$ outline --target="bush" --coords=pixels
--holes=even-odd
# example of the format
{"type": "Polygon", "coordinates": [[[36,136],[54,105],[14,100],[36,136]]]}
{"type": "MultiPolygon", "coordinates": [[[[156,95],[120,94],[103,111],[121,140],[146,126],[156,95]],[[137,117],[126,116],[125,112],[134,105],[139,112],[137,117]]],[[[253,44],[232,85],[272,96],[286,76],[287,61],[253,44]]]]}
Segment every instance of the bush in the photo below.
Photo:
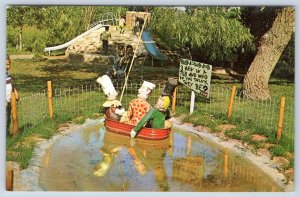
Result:
{"type": "Polygon", "coordinates": [[[40,52],[40,54],[43,50],[43,46],[45,46],[46,35],[45,37],[45,31],[37,29],[36,27],[25,27],[23,33],[23,38],[24,50],[32,52],[40,52]]]}
{"type": "Polygon", "coordinates": [[[16,28],[12,28],[11,26],[7,26],[7,47],[9,52],[16,51],[16,49],[18,45],[18,29],[16,28]]]}
{"type": "MultiPolygon", "coordinates": [[[[23,37],[22,36],[23,44],[23,52],[29,52],[42,53],[46,45],[46,34],[45,30],[41,30],[34,27],[25,26],[22,33],[23,37]]],[[[18,29],[8,26],[7,29],[7,48],[8,52],[12,52],[14,53],[18,50],[18,46],[19,34],[18,29]]]]}
{"type": "Polygon", "coordinates": [[[37,52],[38,53],[43,51],[46,46],[45,43],[44,39],[43,41],[39,36],[34,42],[32,45],[32,50],[33,52],[37,52]]]}
{"type": "Polygon", "coordinates": [[[46,61],[47,59],[48,58],[44,58],[44,56],[39,53],[35,53],[32,59],[34,62],[46,61]]]}

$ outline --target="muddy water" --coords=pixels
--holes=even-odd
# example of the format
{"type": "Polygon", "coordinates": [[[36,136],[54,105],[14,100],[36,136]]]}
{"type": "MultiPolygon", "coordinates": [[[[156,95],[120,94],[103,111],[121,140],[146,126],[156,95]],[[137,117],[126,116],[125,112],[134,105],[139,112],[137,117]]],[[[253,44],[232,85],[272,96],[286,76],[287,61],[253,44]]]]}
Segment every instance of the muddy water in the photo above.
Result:
{"type": "Polygon", "coordinates": [[[102,124],[96,124],[83,127],[57,140],[44,156],[41,166],[39,181],[40,186],[45,190],[52,191],[211,191],[220,191],[224,192],[233,191],[283,191],[267,175],[239,155],[234,154],[210,142],[206,141],[197,135],[174,129],[172,134],[169,139],[162,141],[149,141],[137,139],[132,141],[129,137],[115,134],[105,130],[102,124]]]}

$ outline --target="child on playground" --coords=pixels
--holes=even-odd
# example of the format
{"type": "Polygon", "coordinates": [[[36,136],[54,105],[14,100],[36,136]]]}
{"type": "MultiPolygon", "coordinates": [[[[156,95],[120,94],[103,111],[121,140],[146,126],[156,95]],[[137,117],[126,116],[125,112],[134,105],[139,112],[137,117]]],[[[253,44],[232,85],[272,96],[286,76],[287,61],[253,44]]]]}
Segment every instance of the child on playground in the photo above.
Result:
{"type": "Polygon", "coordinates": [[[111,33],[109,31],[109,26],[105,26],[105,31],[103,31],[100,35],[100,40],[102,40],[103,51],[105,55],[106,54],[108,53],[108,39],[111,38],[111,33]]]}
{"type": "Polygon", "coordinates": [[[119,29],[121,34],[122,34],[124,33],[125,23],[126,25],[125,18],[123,15],[119,20],[119,29]]]}

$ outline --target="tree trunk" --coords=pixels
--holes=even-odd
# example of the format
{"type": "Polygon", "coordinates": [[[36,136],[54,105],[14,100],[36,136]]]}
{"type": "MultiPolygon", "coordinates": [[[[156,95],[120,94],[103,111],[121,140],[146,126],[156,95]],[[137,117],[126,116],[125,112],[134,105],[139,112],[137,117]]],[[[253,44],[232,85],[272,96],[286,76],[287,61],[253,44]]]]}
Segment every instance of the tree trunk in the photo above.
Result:
{"type": "Polygon", "coordinates": [[[23,45],[22,36],[22,32],[23,28],[21,27],[20,26],[19,35],[19,50],[22,51],[23,49],[23,45]]]}
{"type": "Polygon", "coordinates": [[[293,7],[288,7],[282,9],[275,19],[272,26],[270,30],[265,33],[260,40],[260,45],[257,53],[255,57],[248,70],[243,83],[244,95],[248,98],[254,100],[266,100],[271,98],[269,93],[269,89],[268,82],[272,72],[281,55],[291,38],[291,37],[295,30],[295,11],[293,7]]]}

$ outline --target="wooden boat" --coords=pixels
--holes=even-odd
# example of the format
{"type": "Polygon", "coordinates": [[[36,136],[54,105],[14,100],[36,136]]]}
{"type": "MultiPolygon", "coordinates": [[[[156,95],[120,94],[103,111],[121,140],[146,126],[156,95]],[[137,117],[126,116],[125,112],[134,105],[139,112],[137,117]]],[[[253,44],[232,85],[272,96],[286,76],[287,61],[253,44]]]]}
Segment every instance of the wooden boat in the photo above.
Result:
{"type": "MultiPolygon", "coordinates": [[[[161,129],[149,128],[143,127],[138,133],[136,137],[137,138],[145,139],[150,140],[162,140],[168,138],[171,131],[168,129],[163,128],[161,129]]],[[[133,125],[125,124],[126,123],[121,123],[117,121],[109,119],[105,119],[105,126],[107,130],[112,132],[128,136],[130,136],[130,132],[134,127],[133,125]]]]}

